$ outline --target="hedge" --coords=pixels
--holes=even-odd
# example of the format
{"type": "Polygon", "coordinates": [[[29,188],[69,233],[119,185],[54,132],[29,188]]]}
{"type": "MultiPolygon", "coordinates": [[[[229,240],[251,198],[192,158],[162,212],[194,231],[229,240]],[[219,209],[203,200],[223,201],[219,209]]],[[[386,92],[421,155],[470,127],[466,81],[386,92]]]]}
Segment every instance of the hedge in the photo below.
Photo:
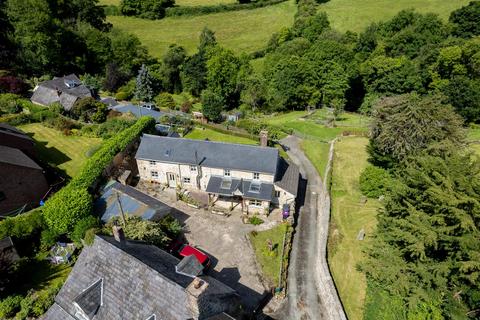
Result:
{"type": "Polygon", "coordinates": [[[29,212],[15,216],[16,217],[9,217],[4,220],[0,221],[0,239],[10,236],[11,237],[23,238],[31,235],[33,232],[42,230],[45,226],[41,210],[36,209],[29,212]]]}
{"type": "Polygon", "coordinates": [[[141,133],[146,130],[154,127],[156,121],[151,117],[142,117],[132,126],[126,129],[103,143],[100,149],[91,157],[87,161],[81,171],[81,172],[68,184],[77,188],[90,188],[101,176],[104,170],[112,161],[115,155],[122,151],[131,143],[138,138],[141,133]]]}
{"type": "Polygon", "coordinates": [[[91,214],[92,199],[88,191],[102,175],[103,171],[112,162],[115,155],[122,151],[140,135],[144,131],[154,127],[156,121],[151,117],[142,117],[136,121],[136,123],[103,143],[100,149],[91,157],[87,161],[78,175],[69,182],[64,188],[47,200],[43,209],[45,221],[49,227],[59,233],[63,233],[72,232],[79,221],[91,214]]]}
{"type": "Polygon", "coordinates": [[[182,6],[166,8],[165,17],[184,16],[192,16],[223,12],[232,11],[248,10],[253,9],[260,8],[281,3],[287,0],[266,0],[264,1],[259,1],[242,4],[238,3],[225,4],[221,4],[208,6],[182,6]]]}

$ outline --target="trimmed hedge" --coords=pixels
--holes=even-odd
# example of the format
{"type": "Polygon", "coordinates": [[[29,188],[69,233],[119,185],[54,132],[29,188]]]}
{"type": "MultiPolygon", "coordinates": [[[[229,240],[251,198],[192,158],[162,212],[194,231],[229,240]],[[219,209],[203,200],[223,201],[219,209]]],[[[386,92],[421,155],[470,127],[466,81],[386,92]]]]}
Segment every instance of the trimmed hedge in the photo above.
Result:
{"type": "Polygon", "coordinates": [[[104,170],[112,161],[116,154],[122,151],[131,143],[140,136],[142,132],[154,127],[156,121],[151,117],[141,117],[135,124],[129,128],[124,130],[115,136],[104,142],[99,150],[91,157],[87,161],[79,174],[68,184],[77,188],[82,188],[89,189],[101,176],[104,170]]]}
{"type": "Polygon", "coordinates": [[[253,9],[260,8],[281,3],[287,0],[266,0],[262,1],[259,1],[242,4],[238,3],[225,4],[221,4],[208,6],[182,6],[166,8],[165,13],[165,17],[186,16],[195,16],[222,12],[233,11],[248,10],[253,9]]]}
{"type": "Polygon", "coordinates": [[[142,132],[154,127],[156,121],[151,117],[142,117],[136,121],[136,123],[103,143],[100,149],[91,157],[87,161],[79,174],[69,182],[69,184],[47,200],[44,209],[44,217],[46,222],[49,227],[59,233],[63,233],[72,232],[79,221],[91,214],[92,204],[92,198],[88,191],[102,175],[103,171],[112,162],[115,155],[122,151],[131,143],[137,139],[142,132]]]}
{"type": "Polygon", "coordinates": [[[16,217],[9,217],[4,220],[0,221],[0,239],[10,236],[11,237],[23,238],[29,236],[36,231],[43,230],[45,225],[41,210],[36,209],[29,212],[15,216],[16,217]]]}

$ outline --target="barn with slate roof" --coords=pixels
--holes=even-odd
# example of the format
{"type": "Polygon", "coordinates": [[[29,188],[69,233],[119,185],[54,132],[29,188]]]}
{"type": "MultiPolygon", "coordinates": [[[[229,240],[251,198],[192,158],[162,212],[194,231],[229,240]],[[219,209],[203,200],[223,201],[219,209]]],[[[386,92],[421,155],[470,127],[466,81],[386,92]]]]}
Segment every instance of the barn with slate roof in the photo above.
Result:
{"type": "Polygon", "coordinates": [[[117,242],[113,237],[96,236],[93,244],[84,248],[64,285],[56,297],[55,302],[41,319],[48,320],[122,320],[126,319],[133,320],[158,319],[166,320],[207,319],[217,315],[224,317],[225,313],[229,313],[238,307],[239,298],[235,291],[221,282],[211,277],[197,274],[195,268],[182,266],[183,273],[176,272],[176,266],[180,265],[180,260],[154,246],[136,241],[117,242]]]}

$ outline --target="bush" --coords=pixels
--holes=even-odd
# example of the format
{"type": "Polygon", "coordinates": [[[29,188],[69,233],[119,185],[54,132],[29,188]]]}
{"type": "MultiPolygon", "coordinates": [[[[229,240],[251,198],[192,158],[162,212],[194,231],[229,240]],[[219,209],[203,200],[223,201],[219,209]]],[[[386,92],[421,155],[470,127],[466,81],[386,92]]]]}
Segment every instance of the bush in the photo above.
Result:
{"type": "Polygon", "coordinates": [[[23,108],[21,104],[21,102],[22,98],[15,94],[6,93],[8,94],[0,94],[0,115],[5,114],[15,114],[21,112],[23,108]]]}
{"type": "Polygon", "coordinates": [[[73,129],[79,128],[76,122],[63,116],[58,115],[58,116],[50,118],[46,118],[48,119],[43,123],[48,127],[50,127],[62,132],[68,132],[68,133],[73,129]]]}
{"type": "Polygon", "coordinates": [[[47,229],[42,231],[41,235],[41,239],[40,246],[41,250],[46,251],[50,249],[56,242],[59,236],[57,232],[51,229],[47,229]]]}
{"type": "Polygon", "coordinates": [[[0,239],[10,236],[11,237],[24,238],[29,236],[36,231],[43,229],[45,225],[41,210],[40,209],[36,209],[29,212],[15,216],[16,217],[9,217],[4,220],[0,220],[0,239]]]}
{"type": "Polygon", "coordinates": [[[91,229],[99,226],[99,221],[97,217],[91,216],[89,216],[82,219],[76,224],[74,229],[71,235],[71,239],[77,243],[81,243],[82,239],[84,239],[85,236],[87,231],[91,229]]]}
{"type": "Polygon", "coordinates": [[[115,94],[115,99],[119,101],[127,100],[131,98],[131,96],[128,92],[122,91],[120,91],[115,94]]]}
{"type": "Polygon", "coordinates": [[[187,101],[183,102],[180,108],[181,111],[185,113],[189,113],[193,105],[191,101],[187,101]]]}
{"type": "Polygon", "coordinates": [[[253,216],[248,219],[248,220],[250,224],[255,225],[259,225],[264,223],[264,221],[260,218],[256,216],[253,216]]]}
{"type": "MultiPolygon", "coordinates": [[[[165,246],[169,239],[165,233],[162,229],[161,223],[149,220],[144,220],[139,217],[135,216],[128,216],[127,214],[126,218],[127,222],[125,228],[124,226],[124,231],[126,238],[134,240],[139,240],[147,242],[147,243],[161,247],[165,246]]],[[[114,217],[106,224],[104,228],[104,232],[111,235],[113,225],[121,224],[120,222],[120,218],[114,217]]]]}
{"type": "Polygon", "coordinates": [[[171,94],[164,92],[163,92],[156,97],[155,100],[156,105],[161,108],[175,109],[176,105],[175,106],[175,102],[171,94]]]}
{"type": "Polygon", "coordinates": [[[269,124],[259,121],[248,119],[241,119],[235,124],[239,127],[244,129],[251,134],[255,136],[258,136],[262,130],[268,131],[268,137],[269,143],[273,143],[273,141],[279,140],[285,134],[293,134],[292,130],[287,128],[281,128],[281,127],[269,124]]]}
{"type": "Polygon", "coordinates": [[[367,166],[360,176],[360,189],[362,193],[366,196],[370,198],[377,198],[385,194],[388,190],[392,182],[392,179],[389,173],[385,170],[381,168],[373,166],[367,166]]]}
{"type": "Polygon", "coordinates": [[[99,137],[104,139],[108,139],[122,131],[132,126],[135,122],[135,120],[117,118],[113,118],[101,124],[89,125],[83,126],[80,131],[80,135],[92,137],[99,137]]]}
{"type": "Polygon", "coordinates": [[[73,230],[74,226],[83,218],[89,216],[92,210],[92,197],[88,192],[86,188],[74,187],[70,185],[67,185],[47,201],[44,207],[43,212],[44,217],[47,224],[51,229],[59,234],[67,233],[73,230]]]}
{"type": "Polygon", "coordinates": [[[20,309],[20,304],[22,300],[21,296],[16,295],[14,296],[10,296],[0,301],[0,319],[4,319],[13,317],[20,309]]]}
{"type": "Polygon", "coordinates": [[[115,96],[116,100],[128,100],[132,98],[133,97],[136,86],[136,80],[132,79],[124,85],[119,88],[116,95],[115,96]]]}

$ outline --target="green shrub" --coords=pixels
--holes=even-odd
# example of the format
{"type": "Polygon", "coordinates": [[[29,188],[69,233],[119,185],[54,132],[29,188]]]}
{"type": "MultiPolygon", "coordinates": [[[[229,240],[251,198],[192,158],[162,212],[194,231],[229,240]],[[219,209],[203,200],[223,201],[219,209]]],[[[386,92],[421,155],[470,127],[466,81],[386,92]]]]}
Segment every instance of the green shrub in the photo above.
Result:
{"type": "MultiPolygon", "coordinates": [[[[165,246],[170,239],[168,237],[164,231],[163,231],[161,223],[154,221],[148,220],[144,220],[137,216],[131,216],[127,215],[126,218],[127,222],[124,228],[124,232],[127,239],[144,241],[150,244],[155,245],[161,247],[165,246]]],[[[111,235],[113,225],[122,225],[121,218],[117,217],[113,217],[105,226],[104,229],[104,233],[111,235]]]]}
{"type": "Polygon", "coordinates": [[[255,225],[259,225],[264,223],[264,221],[260,218],[257,216],[253,216],[248,219],[248,220],[250,224],[255,225]]]}
{"type": "Polygon", "coordinates": [[[48,127],[50,127],[63,132],[68,132],[78,127],[77,123],[70,119],[59,115],[55,117],[50,117],[43,123],[48,127]]]}
{"type": "Polygon", "coordinates": [[[115,94],[115,99],[119,101],[127,100],[131,98],[131,96],[128,92],[122,91],[120,91],[115,94]]]}
{"type": "Polygon", "coordinates": [[[155,100],[156,105],[161,108],[175,109],[176,105],[175,106],[175,102],[171,94],[167,93],[168,92],[163,92],[156,97],[155,100]]]}
{"type": "Polygon", "coordinates": [[[43,290],[36,292],[33,296],[33,304],[31,308],[31,315],[37,317],[43,315],[54,302],[54,299],[58,292],[61,288],[63,284],[59,282],[54,285],[50,286],[43,290]]]}
{"type": "Polygon", "coordinates": [[[244,129],[251,134],[257,136],[259,135],[260,131],[264,130],[268,130],[269,142],[272,143],[275,141],[281,139],[284,134],[293,134],[292,130],[287,128],[283,128],[260,121],[249,119],[241,119],[235,124],[239,127],[244,129]]]}
{"type": "Polygon", "coordinates": [[[0,115],[5,114],[15,114],[21,112],[23,108],[21,104],[21,102],[22,98],[20,96],[13,94],[8,93],[6,94],[0,94],[0,115]]]}
{"type": "Polygon", "coordinates": [[[95,236],[98,230],[96,229],[98,228],[91,228],[93,229],[88,229],[85,233],[84,239],[84,243],[87,245],[92,245],[94,241],[95,236]]]}
{"type": "Polygon", "coordinates": [[[13,317],[20,309],[20,304],[22,300],[21,296],[16,295],[14,296],[10,296],[0,301],[0,319],[4,319],[13,317]]]}
{"type": "Polygon", "coordinates": [[[51,229],[47,229],[42,231],[41,235],[41,239],[40,246],[41,250],[46,251],[50,249],[56,242],[58,238],[59,234],[55,231],[51,229]]]}
{"type": "Polygon", "coordinates": [[[374,166],[367,166],[360,176],[360,189],[363,194],[368,197],[373,198],[377,198],[385,194],[391,184],[392,179],[389,173],[385,170],[381,168],[374,166]]]}
{"type": "Polygon", "coordinates": [[[0,239],[9,236],[20,238],[28,237],[29,236],[36,231],[43,229],[45,225],[43,218],[42,213],[40,209],[36,209],[29,212],[15,216],[16,217],[9,217],[4,220],[0,220],[0,239]]]}
{"type": "Polygon", "coordinates": [[[99,220],[97,217],[93,216],[89,216],[82,219],[76,224],[72,233],[71,234],[71,239],[77,243],[81,243],[82,239],[84,239],[85,236],[87,231],[91,229],[99,226],[99,220]]]}
{"type": "Polygon", "coordinates": [[[97,137],[105,139],[108,139],[122,131],[130,127],[135,123],[135,119],[112,118],[101,124],[85,125],[81,128],[79,134],[81,135],[91,137],[97,137]]]}
{"type": "Polygon", "coordinates": [[[77,222],[81,220],[81,219],[90,215],[92,210],[92,197],[85,188],[74,187],[70,185],[67,185],[47,201],[44,207],[43,212],[44,217],[47,224],[50,228],[60,234],[72,231],[77,222]]]}

